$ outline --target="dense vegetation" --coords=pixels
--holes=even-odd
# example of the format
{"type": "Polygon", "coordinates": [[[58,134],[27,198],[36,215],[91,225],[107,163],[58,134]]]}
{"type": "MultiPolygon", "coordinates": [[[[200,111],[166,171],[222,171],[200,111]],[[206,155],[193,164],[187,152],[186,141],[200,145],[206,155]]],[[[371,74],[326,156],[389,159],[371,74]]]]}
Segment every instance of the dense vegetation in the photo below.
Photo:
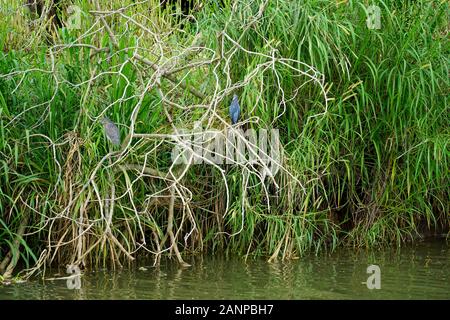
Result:
{"type": "Polygon", "coordinates": [[[339,245],[370,246],[402,243],[425,233],[447,233],[449,229],[449,55],[447,1],[373,1],[381,10],[381,29],[368,28],[366,3],[358,1],[272,1],[252,0],[195,2],[188,18],[178,7],[159,10],[159,1],[100,1],[72,0],[58,9],[63,21],[75,22],[66,9],[70,3],[80,7],[80,26],[57,28],[43,15],[34,21],[21,1],[2,1],[0,44],[0,274],[9,277],[19,261],[23,268],[53,264],[75,264],[94,267],[104,263],[122,264],[144,254],[175,255],[181,264],[186,254],[223,252],[249,255],[265,255],[271,259],[296,257],[309,250],[332,249],[339,245]],[[273,179],[259,174],[262,163],[222,165],[201,164],[173,165],[171,155],[180,128],[190,128],[199,120],[205,128],[230,129],[228,106],[234,93],[240,97],[242,127],[257,129],[279,128],[282,147],[281,168],[273,179]],[[120,127],[123,144],[115,149],[106,139],[99,119],[106,115],[120,127]]]}

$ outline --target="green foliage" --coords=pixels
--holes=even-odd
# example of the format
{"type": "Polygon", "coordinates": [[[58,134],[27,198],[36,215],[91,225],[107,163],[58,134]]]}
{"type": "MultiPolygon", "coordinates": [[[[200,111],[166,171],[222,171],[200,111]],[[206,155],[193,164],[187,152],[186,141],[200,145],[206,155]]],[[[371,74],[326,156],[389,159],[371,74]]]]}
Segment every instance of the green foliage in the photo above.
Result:
{"type": "MultiPolygon", "coordinates": [[[[92,48],[82,45],[58,50],[41,30],[32,30],[33,37],[22,36],[28,27],[18,22],[12,41],[6,42],[10,31],[3,24],[0,28],[0,182],[0,262],[9,250],[24,215],[29,215],[27,235],[21,242],[20,259],[27,264],[35,262],[49,238],[59,252],[54,261],[73,261],[80,238],[86,264],[100,264],[110,258],[114,261],[124,258],[123,251],[100,244],[107,226],[98,199],[109,196],[112,175],[117,196],[111,232],[126,251],[135,251],[144,240],[153,252],[158,251],[154,236],[161,240],[166,232],[168,211],[164,198],[155,204],[147,196],[167,189],[163,181],[106,165],[100,167],[94,183],[85,184],[109,149],[97,119],[103,113],[119,124],[123,138],[127,134],[135,105],[142,105],[136,117],[135,132],[166,134],[171,132],[158,92],[152,89],[141,95],[147,82],[154,74],[132,59],[137,47],[154,62],[156,46],[164,53],[161,64],[180,54],[201,31],[201,41],[206,47],[221,50],[219,32],[223,31],[240,44],[238,49],[228,38],[222,38],[226,61],[183,72],[185,82],[206,94],[203,101],[178,88],[172,92],[167,80],[160,87],[182,106],[206,103],[217,81],[223,89],[229,79],[237,84],[273,55],[290,60],[259,71],[239,91],[244,118],[258,117],[258,125],[250,122],[249,127],[279,128],[284,150],[283,165],[292,174],[280,173],[276,178],[279,189],[268,183],[268,199],[259,180],[250,175],[247,185],[240,167],[225,167],[231,205],[226,213],[225,185],[218,170],[211,166],[192,166],[183,179],[183,185],[191,191],[192,215],[188,224],[180,201],[175,207],[174,229],[186,235],[195,224],[197,230],[188,241],[178,240],[185,252],[213,252],[221,250],[233,253],[291,257],[344,244],[371,246],[393,242],[399,243],[427,230],[448,230],[449,224],[449,69],[447,3],[442,1],[416,1],[407,5],[397,1],[374,1],[382,10],[381,30],[367,29],[365,6],[358,1],[267,1],[245,1],[220,7],[213,1],[196,7],[195,23],[184,20],[168,11],[154,10],[156,1],[133,5],[133,1],[112,1],[106,5],[111,9],[132,5],[123,12],[159,32],[163,45],[133,24],[125,24],[119,13],[106,18],[118,40],[117,48],[106,31],[94,33],[86,32],[97,21],[92,15],[84,14],[82,30],[63,29],[52,35],[57,44],[84,44],[107,49],[94,54],[92,48]],[[80,236],[77,221],[97,220],[80,236]],[[260,12],[262,16],[250,27],[246,28],[260,12]]],[[[166,172],[170,166],[171,144],[154,140],[132,142],[132,150],[126,159],[127,163],[147,163],[148,167],[166,172]]],[[[188,128],[206,115],[199,109],[187,111],[174,109],[172,116],[178,125],[188,128]]],[[[92,8],[89,1],[73,1],[86,13],[92,8]]],[[[225,99],[216,111],[226,118],[227,108],[225,99]]]]}

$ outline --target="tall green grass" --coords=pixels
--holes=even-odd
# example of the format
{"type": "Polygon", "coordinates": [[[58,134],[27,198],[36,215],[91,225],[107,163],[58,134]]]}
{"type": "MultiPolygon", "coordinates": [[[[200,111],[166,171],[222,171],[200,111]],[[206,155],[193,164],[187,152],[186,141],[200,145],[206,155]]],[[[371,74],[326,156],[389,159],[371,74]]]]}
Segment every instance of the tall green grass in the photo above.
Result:
{"type": "MultiPolygon", "coordinates": [[[[106,114],[119,125],[123,137],[127,134],[132,113],[146,80],[154,73],[130,59],[137,44],[141,54],[155,62],[154,48],[159,45],[166,58],[177,56],[201,31],[201,44],[218,52],[221,47],[219,32],[223,31],[245,50],[238,49],[226,38],[222,38],[225,62],[185,72],[187,84],[198,89],[207,97],[202,100],[179,88],[171,92],[170,82],[164,81],[161,86],[181,106],[206,103],[217,82],[224,89],[227,85],[226,72],[234,84],[243,81],[257,66],[267,60],[261,54],[292,60],[292,65],[274,64],[272,68],[261,71],[239,90],[243,118],[258,117],[258,123],[248,123],[249,128],[279,128],[283,147],[283,165],[296,179],[282,171],[276,178],[278,189],[271,183],[267,184],[269,200],[258,179],[251,175],[244,191],[242,167],[230,166],[225,168],[230,195],[230,207],[226,213],[226,189],[220,174],[213,166],[192,166],[181,182],[191,193],[192,218],[188,220],[181,201],[175,203],[174,229],[183,254],[224,251],[233,254],[255,254],[276,257],[294,257],[311,250],[333,249],[340,245],[371,246],[402,242],[429,231],[443,233],[449,231],[449,85],[448,4],[443,1],[417,1],[408,5],[395,1],[375,1],[382,11],[381,30],[366,28],[366,6],[360,1],[268,1],[258,21],[246,28],[257,15],[263,1],[225,1],[223,8],[214,2],[197,5],[191,23],[179,17],[180,11],[155,11],[156,1],[131,6],[124,11],[160,35],[163,45],[135,26],[124,24],[125,19],[117,13],[105,18],[118,38],[117,48],[105,30],[78,38],[92,26],[95,20],[88,12],[96,9],[87,1],[72,1],[84,11],[81,30],[61,30],[48,36],[48,28],[30,27],[24,17],[2,16],[17,23],[1,24],[0,35],[0,200],[0,262],[11,250],[20,255],[20,260],[31,266],[46,249],[46,263],[82,262],[87,265],[126,261],[126,255],[113,243],[99,244],[106,227],[97,197],[107,198],[114,183],[116,196],[112,232],[124,249],[136,255],[147,253],[140,245],[145,241],[147,249],[154,253],[159,250],[155,240],[164,238],[168,221],[168,200],[147,197],[158,192],[167,195],[166,184],[160,180],[105,165],[100,168],[93,185],[83,188],[98,162],[110,151],[101,127],[95,119],[109,106],[106,114]],[[328,95],[325,102],[320,86],[295,72],[293,67],[311,73],[299,61],[314,67],[328,95]],[[90,47],[74,47],[58,50],[53,45],[82,43],[109,49],[93,56],[90,47]],[[25,217],[28,224],[18,252],[12,244],[25,217]],[[85,81],[94,75],[99,75],[95,81],[85,81]],[[194,225],[196,230],[184,241],[194,225]]],[[[122,163],[147,163],[147,167],[165,171],[170,167],[171,144],[147,140],[132,143],[132,149],[122,163]]],[[[169,133],[171,129],[155,89],[145,94],[136,124],[136,132],[169,133]]],[[[178,127],[189,127],[203,116],[202,108],[191,111],[174,110],[172,116],[178,127]]],[[[133,5],[133,0],[102,4],[104,10],[133,5]]],[[[226,118],[228,99],[216,111],[226,118]]],[[[204,58],[212,53],[202,52],[204,58]]]]}

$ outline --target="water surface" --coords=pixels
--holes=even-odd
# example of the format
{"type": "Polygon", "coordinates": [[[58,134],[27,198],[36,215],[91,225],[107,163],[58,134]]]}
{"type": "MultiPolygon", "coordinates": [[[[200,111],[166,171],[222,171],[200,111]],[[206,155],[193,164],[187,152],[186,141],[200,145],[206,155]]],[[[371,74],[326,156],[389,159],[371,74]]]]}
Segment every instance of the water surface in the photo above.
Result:
{"type": "MultiPolygon", "coordinates": [[[[174,260],[167,259],[158,267],[153,267],[151,261],[138,263],[134,268],[112,271],[108,270],[84,271],[80,281],[81,289],[68,289],[67,280],[34,280],[24,283],[7,286],[0,286],[0,299],[450,299],[450,252],[448,244],[444,241],[434,241],[410,245],[398,249],[390,248],[370,251],[351,249],[340,249],[331,254],[311,255],[300,259],[281,262],[269,263],[264,259],[249,259],[245,261],[240,257],[229,258],[221,257],[194,257],[189,261],[193,267],[180,269],[174,260]],[[370,275],[367,271],[367,267],[372,264],[380,266],[381,288],[369,290],[365,283],[370,275]]],[[[47,277],[64,276],[65,270],[47,270],[47,277]]]]}

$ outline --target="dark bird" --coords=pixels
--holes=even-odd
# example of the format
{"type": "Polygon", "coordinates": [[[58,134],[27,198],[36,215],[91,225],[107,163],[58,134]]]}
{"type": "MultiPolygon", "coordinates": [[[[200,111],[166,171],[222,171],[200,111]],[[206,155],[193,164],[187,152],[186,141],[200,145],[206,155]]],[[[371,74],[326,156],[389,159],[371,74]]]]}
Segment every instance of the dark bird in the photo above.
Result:
{"type": "Polygon", "coordinates": [[[116,146],[120,145],[120,132],[118,128],[115,123],[110,120],[109,118],[105,117],[104,117],[99,121],[103,124],[105,131],[106,136],[111,143],[116,146]]]}
{"type": "Polygon", "coordinates": [[[232,123],[232,124],[236,124],[239,118],[240,112],[240,107],[237,94],[234,94],[233,99],[229,108],[230,115],[232,123]]]}

